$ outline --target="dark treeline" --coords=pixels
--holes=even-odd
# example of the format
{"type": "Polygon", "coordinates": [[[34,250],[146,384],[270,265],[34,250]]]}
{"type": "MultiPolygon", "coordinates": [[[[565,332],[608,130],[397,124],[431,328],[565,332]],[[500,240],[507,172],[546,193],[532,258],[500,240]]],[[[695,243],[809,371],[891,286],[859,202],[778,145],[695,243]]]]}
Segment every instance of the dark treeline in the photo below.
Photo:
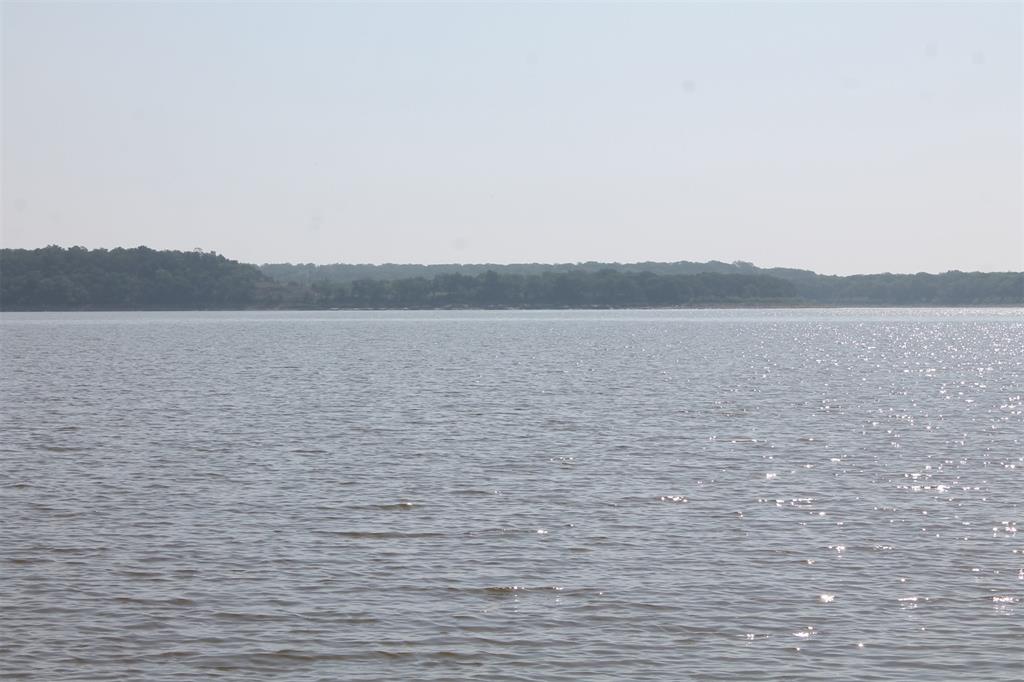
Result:
{"type": "Polygon", "coordinates": [[[534,275],[505,274],[489,271],[476,275],[456,274],[440,274],[430,278],[415,278],[392,280],[358,280],[348,283],[316,282],[312,286],[318,302],[332,307],[377,308],[448,308],[452,307],[555,308],[702,306],[711,305],[757,305],[796,303],[796,288],[791,282],[767,276],[706,273],[687,275],[660,275],[644,272],[624,272],[607,269],[598,271],[546,272],[534,275]]]}
{"type": "Polygon", "coordinates": [[[812,271],[781,268],[763,269],[743,261],[728,263],[717,261],[701,262],[678,261],[672,262],[609,263],[595,262],[546,264],[539,263],[497,264],[347,264],[340,263],[327,265],[278,263],[260,265],[261,270],[275,280],[303,285],[311,285],[317,282],[346,283],[367,279],[382,280],[429,278],[444,274],[477,275],[492,271],[500,275],[541,275],[546,273],[577,272],[594,273],[605,270],[666,275],[680,275],[709,273],[730,274],[757,274],[787,277],[803,275],[814,276],[812,271]]]}
{"type": "Polygon", "coordinates": [[[910,275],[884,274],[869,275],[796,277],[791,280],[796,286],[801,299],[812,304],[835,306],[952,306],[993,305],[1024,306],[1024,272],[987,273],[951,271],[943,274],[918,273],[910,275]]]}
{"type": "Polygon", "coordinates": [[[949,272],[945,274],[825,276],[804,270],[759,268],[745,262],[699,264],[690,262],[621,264],[466,266],[253,266],[207,252],[156,251],[145,247],[107,250],[52,246],[34,250],[0,249],[0,310],[383,308],[542,308],[720,306],[915,306],[1024,305],[1024,273],[977,273],[949,272]],[[330,276],[347,268],[369,268],[370,275],[353,279],[330,276]],[[270,275],[297,269],[280,281],[270,275]],[[424,271],[428,276],[387,276],[424,271]]]}
{"type": "Polygon", "coordinates": [[[213,253],[169,251],[158,251],[144,247],[89,250],[81,247],[65,248],[51,246],[34,250],[0,249],[0,308],[7,310],[30,309],[152,309],[245,308],[259,301],[261,288],[275,285],[253,265],[240,264],[213,253]]]}
{"type": "MultiPolygon", "coordinates": [[[[538,279],[534,285],[565,275],[568,282],[577,282],[574,276],[604,274],[592,280],[592,293],[610,292],[608,271],[669,277],[704,274],[759,276],[784,280],[795,285],[794,293],[785,295],[796,305],[857,306],[923,306],[1024,305],[1024,273],[969,273],[954,271],[941,274],[884,274],[841,276],[818,275],[812,271],[788,268],[760,268],[744,260],[728,263],[713,261],[705,263],[678,261],[674,262],[547,264],[473,265],[357,264],[264,264],[260,270],[279,281],[311,286],[323,295],[334,296],[341,308],[345,299],[353,300],[353,284],[360,281],[359,291],[371,290],[374,286],[366,281],[416,280],[422,282],[432,277],[453,275],[479,276],[492,271],[501,278],[519,276],[538,279]]],[[[655,297],[642,302],[634,288],[617,281],[617,293],[628,287],[634,294],[620,298],[596,295],[603,303],[576,303],[572,305],[652,305],[701,305],[684,293],[678,303],[665,304],[655,297]],[[627,297],[635,303],[621,303],[627,297]]],[[[730,302],[724,291],[720,303],[730,302]]]]}

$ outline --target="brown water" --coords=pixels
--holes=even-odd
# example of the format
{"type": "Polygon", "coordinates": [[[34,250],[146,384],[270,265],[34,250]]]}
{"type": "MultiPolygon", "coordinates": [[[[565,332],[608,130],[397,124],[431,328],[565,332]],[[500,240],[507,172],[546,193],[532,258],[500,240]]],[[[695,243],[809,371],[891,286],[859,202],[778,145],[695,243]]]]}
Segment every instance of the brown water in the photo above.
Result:
{"type": "Polygon", "coordinates": [[[47,680],[278,679],[566,680],[695,679],[1020,680],[1024,659],[1024,518],[1024,312],[1005,310],[739,311],[7,314],[0,318],[0,677],[47,680]]]}

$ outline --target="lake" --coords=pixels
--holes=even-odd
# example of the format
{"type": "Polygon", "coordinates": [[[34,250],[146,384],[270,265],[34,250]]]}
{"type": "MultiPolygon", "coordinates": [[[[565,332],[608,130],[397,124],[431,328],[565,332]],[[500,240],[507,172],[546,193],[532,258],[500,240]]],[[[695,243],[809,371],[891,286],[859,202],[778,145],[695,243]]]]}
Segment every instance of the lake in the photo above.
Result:
{"type": "Polygon", "coordinates": [[[1024,636],[1024,310],[898,310],[780,310],[79,313],[4,314],[0,319],[0,673],[5,679],[548,680],[695,679],[1020,680],[1024,636]]]}

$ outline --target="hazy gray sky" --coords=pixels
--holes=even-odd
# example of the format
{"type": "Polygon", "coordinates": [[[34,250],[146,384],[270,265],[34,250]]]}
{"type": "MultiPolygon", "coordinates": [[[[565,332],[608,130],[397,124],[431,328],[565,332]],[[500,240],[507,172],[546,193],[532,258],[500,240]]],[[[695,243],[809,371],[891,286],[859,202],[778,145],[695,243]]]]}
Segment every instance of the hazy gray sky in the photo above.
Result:
{"type": "Polygon", "coordinates": [[[932,3],[394,4],[4,2],[2,6],[2,246],[74,245],[212,249],[245,262],[489,262],[615,260],[742,260],[838,273],[1024,269],[1024,191],[1022,185],[1022,9],[1021,3],[932,3]]]}

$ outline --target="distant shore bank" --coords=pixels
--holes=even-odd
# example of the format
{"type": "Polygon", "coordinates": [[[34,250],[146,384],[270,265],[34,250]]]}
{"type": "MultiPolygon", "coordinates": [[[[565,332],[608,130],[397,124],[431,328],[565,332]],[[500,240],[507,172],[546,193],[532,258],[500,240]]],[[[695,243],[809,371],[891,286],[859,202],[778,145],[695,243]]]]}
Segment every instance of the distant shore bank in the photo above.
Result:
{"type": "Polygon", "coordinates": [[[144,247],[110,250],[52,246],[36,250],[0,249],[0,311],[319,310],[543,310],[751,308],[931,307],[1024,306],[1024,272],[970,273],[962,272],[834,276],[787,268],[760,268],[748,262],[678,262],[487,265],[255,265],[240,263],[210,251],[158,251],[144,247]]]}

